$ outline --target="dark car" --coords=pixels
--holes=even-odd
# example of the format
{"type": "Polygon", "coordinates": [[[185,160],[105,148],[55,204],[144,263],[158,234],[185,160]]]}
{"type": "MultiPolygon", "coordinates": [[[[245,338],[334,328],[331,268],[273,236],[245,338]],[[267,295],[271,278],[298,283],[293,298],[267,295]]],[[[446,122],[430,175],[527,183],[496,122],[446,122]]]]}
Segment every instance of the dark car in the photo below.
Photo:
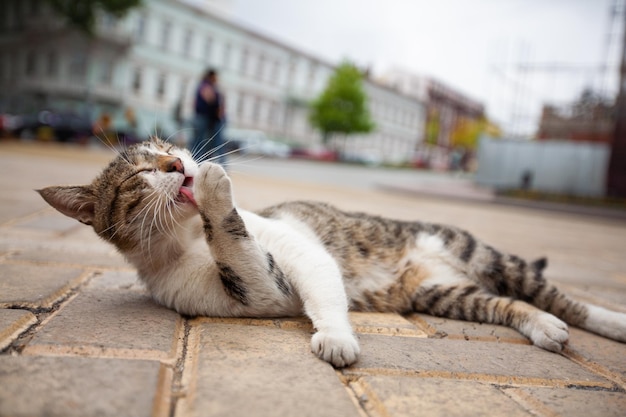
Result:
{"type": "Polygon", "coordinates": [[[37,113],[18,116],[14,124],[12,133],[18,137],[37,138],[46,138],[51,133],[54,139],[63,142],[84,138],[92,135],[92,122],[89,117],[70,112],[56,112],[44,110],[37,113]]]}

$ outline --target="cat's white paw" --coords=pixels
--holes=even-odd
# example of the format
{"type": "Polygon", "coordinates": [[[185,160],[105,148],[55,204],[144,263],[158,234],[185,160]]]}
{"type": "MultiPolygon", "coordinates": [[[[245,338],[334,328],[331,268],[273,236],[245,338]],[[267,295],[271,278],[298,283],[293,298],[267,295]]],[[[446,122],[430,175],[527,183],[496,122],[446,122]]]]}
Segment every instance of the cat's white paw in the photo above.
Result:
{"type": "Polygon", "coordinates": [[[522,331],[526,336],[530,338],[534,345],[553,352],[559,352],[563,349],[563,345],[569,340],[569,334],[567,324],[551,314],[543,312],[539,312],[533,316],[523,327],[522,331]]]}
{"type": "Polygon", "coordinates": [[[357,361],[360,350],[358,343],[354,335],[350,332],[328,332],[318,331],[312,338],[311,342],[312,352],[322,359],[330,363],[336,367],[343,367],[351,365],[357,361]]]}
{"type": "Polygon", "coordinates": [[[194,194],[200,210],[205,209],[211,212],[216,212],[221,214],[225,214],[230,212],[234,206],[232,195],[232,187],[231,182],[225,171],[220,165],[212,163],[204,163],[200,165],[198,174],[194,180],[194,194]]]}

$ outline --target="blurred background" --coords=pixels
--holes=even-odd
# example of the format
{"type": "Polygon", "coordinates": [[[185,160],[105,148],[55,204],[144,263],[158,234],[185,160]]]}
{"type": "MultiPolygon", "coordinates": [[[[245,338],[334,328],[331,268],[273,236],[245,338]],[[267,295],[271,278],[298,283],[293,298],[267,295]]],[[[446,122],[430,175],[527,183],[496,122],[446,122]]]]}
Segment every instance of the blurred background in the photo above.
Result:
{"type": "Polygon", "coordinates": [[[442,0],[438,1],[326,0],[97,0],[83,1],[47,0],[3,0],[0,4],[0,131],[4,140],[68,142],[91,146],[129,144],[157,135],[184,146],[190,142],[195,90],[206,68],[216,68],[226,105],[226,147],[229,152],[255,154],[276,158],[297,158],[420,170],[468,173],[477,184],[498,189],[595,198],[626,197],[626,32],[626,0],[442,0]]]}

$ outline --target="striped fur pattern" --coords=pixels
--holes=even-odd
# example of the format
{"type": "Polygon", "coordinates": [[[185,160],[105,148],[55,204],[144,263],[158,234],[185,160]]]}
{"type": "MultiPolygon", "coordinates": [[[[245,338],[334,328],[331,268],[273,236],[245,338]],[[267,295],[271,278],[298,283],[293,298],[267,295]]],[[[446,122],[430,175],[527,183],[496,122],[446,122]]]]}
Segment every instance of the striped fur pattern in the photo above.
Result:
{"type": "Polygon", "coordinates": [[[275,317],[307,314],[316,329],[311,342],[312,352],[338,367],[350,365],[358,359],[359,345],[348,320],[347,311],[420,312],[450,318],[511,326],[526,336],[537,346],[559,352],[568,339],[567,323],[624,342],[626,338],[626,315],[576,301],[564,294],[544,278],[545,258],[529,262],[486,245],[467,232],[450,226],[418,222],[404,222],[366,214],[345,212],[324,203],[310,202],[288,202],[254,213],[240,209],[234,204],[230,179],[220,166],[209,162],[198,166],[187,151],[156,139],[124,150],[90,185],[50,187],[39,191],[43,198],[59,211],[93,227],[99,236],[115,245],[135,267],[156,301],[183,314],[228,317],[275,317]]]}

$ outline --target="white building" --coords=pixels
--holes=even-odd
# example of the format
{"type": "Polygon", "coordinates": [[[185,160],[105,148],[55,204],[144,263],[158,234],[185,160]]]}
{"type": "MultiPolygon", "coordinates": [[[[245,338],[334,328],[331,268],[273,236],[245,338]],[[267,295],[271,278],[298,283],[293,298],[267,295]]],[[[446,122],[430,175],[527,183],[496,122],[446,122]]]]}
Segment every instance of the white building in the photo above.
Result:
{"type": "MultiPolygon", "coordinates": [[[[115,127],[123,130],[128,123],[124,116],[130,108],[136,116],[137,130],[143,137],[158,131],[166,135],[177,134],[190,135],[189,126],[176,121],[177,110],[185,121],[191,118],[195,87],[202,73],[209,67],[217,68],[226,101],[228,122],[231,127],[263,130],[272,138],[306,146],[320,143],[321,135],[308,124],[308,103],[321,92],[334,69],[334,65],[287,44],[235,23],[229,19],[177,0],[144,0],[142,8],[134,9],[121,20],[105,15],[99,16],[95,38],[89,39],[64,26],[59,20],[51,19],[49,12],[39,0],[3,0],[0,6],[0,111],[31,112],[45,108],[88,113],[95,119],[106,113],[112,115],[115,127]]],[[[423,139],[425,109],[420,101],[366,79],[364,83],[376,129],[373,133],[352,138],[342,146],[352,154],[375,154],[378,159],[398,161],[408,158],[423,139]]]]}

